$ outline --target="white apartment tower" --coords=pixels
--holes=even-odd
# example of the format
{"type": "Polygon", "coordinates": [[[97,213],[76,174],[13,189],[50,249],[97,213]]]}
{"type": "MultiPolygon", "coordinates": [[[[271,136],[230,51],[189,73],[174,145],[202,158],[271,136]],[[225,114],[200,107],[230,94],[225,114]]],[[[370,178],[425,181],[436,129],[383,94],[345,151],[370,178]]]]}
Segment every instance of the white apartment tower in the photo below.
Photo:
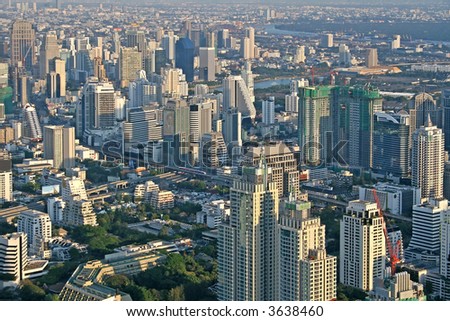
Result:
{"type": "Polygon", "coordinates": [[[247,87],[245,82],[241,76],[229,76],[223,80],[223,110],[226,111],[232,108],[237,108],[242,114],[243,117],[248,116],[253,119],[255,118],[256,114],[256,110],[252,101],[252,98],[247,87]]]}
{"type": "Polygon", "coordinates": [[[0,274],[8,274],[14,276],[15,279],[14,282],[18,283],[24,279],[25,279],[24,270],[28,263],[27,240],[27,235],[24,233],[18,232],[20,233],[14,233],[2,235],[0,237],[0,274]]]}
{"type": "Polygon", "coordinates": [[[271,180],[271,170],[262,159],[258,167],[244,167],[242,178],[234,180],[230,193],[231,201],[231,209],[230,218],[219,227],[218,254],[218,299],[224,301],[268,301],[277,299],[277,247],[276,226],[278,218],[278,193],[275,182],[271,180]]]}
{"type": "Polygon", "coordinates": [[[280,214],[278,227],[279,247],[278,254],[279,252],[279,300],[284,301],[326,301],[336,299],[337,271],[337,258],[332,256],[327,256],[325,248],[325,225],[320,224],[320,218],[316,218],[310,217],[310,213],[311,203],[298,200],[294,200],[292,195],[289,200],[285,202],[283,210],[280,214]]]}
{"type": "Polygon", "coordinates": [[[271,125],[275,123],[275,97],[272,96],[267,99],[262,101],[262,122],[266,125],[271,125]]]}
{"type": "Polygon", "coordinates": [[[358,200],[349,202],[346,212],[340,224],[340,282],[345,285],[356,287],[365,291],[370,291],[374,289],[374,278],[383,278],[385,269],[386,251],[385,239],[383,229],[384,222],[376,203],[358,200]]]}
{"type": "Polygon", "coordinates": [[[444,136],[442,130],[432,124],[429,116],[427,126],[422,126],[414,132],[412,140],[412,158],[411,162],[412,168],[412,185],[420,188],[422,198],[443,198],[444,161],[444,136]]]}
{"type": "Polygon", "coordinates": [[[71,226],[86,225],[90,225],[94,226],[97,225],[96,216],[93,210],[92,203],[88,199],[83,180],[74,177],[74,178],[62,180],[62,198],[65,203],[65,206],[63,210],[63,224],[71,226]]]}
{"type": "Polygon", "coordinates": [[[43,248],[44,243],[48,241],[52,236],[52,225],[49,214],[33,210],[28,210],[21,213],[18,218],[17,227],[17,231],[27,234],[28,246],[30,254],[39,254],[43,248]]]}

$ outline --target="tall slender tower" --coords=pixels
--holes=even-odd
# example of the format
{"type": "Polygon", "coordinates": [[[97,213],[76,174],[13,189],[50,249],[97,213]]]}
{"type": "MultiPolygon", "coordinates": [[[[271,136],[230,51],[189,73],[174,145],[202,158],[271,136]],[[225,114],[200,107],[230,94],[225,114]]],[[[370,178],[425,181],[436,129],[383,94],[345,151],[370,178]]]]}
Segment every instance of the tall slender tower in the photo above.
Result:
{"type": "Polygon", "coordinates": [[[53,166],[56,168],[62,168],[69,169],[75,166],[75,127],[51,126],[44,126],[44,156],[48,159],[53,159],[53,166]]]}
{"type": "Polygon", "coordinates": [[[224,301],[268,301],[277,299],[277,259],[278,255],[277,248],[276,226],[278,218],[278,194],[276,183],[272,181],[271,167],[267,167],[263,158],[258,167],[243,167],[243,177],[235,180],[230,191],[231,203],[231,213],[228,221],[223,223],[219,228],[218,253],[218,299],[224,301]]]}
{"type": "Polygon", "coordinates": [[[58,45],[57,41],[57,37],[55,32],[50,32],[45,35],[44,40],[41,46],[39,60],[40,73],[40,77],[43,78],[50,72],[50,61],[54,58],[59,58],[60,54],[58,45]]]}
{"type": "Polygon", "coordinates": [[[358,200],[349,202],[346,212],[340,224],[340,282],[345,285],[356,287],[365,291],[371,291],[374,287],[374,278],[384,278],[386,248],[383,227],[384,222],[376,203],[358,200]]]}
{"type": "Polygon", "coordinates": [[[442,91],[441,97],[441,101],[443,108],[443,121],[444,137],[446,137],[445,142],[445,149],[446,151],[450,151],[450,89],[446,89],[442,91]]]}
{"type": "Polygon", "coordinates": [[[229,109],[236,108],[241,112],[243,116],[250,116],[250,118],[254,119],[256,115],[256,110],[254,105],[250,94],[245,82],[241,76],[232,76],[230,75],[223,80],[223,110],[226,111],[229,109]]]}
{"type": "Polygon", "coordinates": [[[421,188],[421,192],[422,198],[443,198],[444,161],[444,136],[441,129],[438,128],[432,124],[430,117],[429,116],[426,126],[422,126],[414,132],[413,136],[412,155],[411,166],[412,164],[412,185],[421,188]]]}

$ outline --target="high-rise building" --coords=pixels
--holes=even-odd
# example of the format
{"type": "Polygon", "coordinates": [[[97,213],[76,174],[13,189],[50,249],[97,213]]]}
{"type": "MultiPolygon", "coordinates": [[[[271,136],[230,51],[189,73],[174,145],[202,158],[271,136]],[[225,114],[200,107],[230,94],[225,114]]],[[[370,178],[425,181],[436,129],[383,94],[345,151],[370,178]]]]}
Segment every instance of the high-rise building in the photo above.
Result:
{"type": "Polygon", "coordinates": [[[253,27],[249,27],[247,28],[246,28],[244,33],[244,37],[241,42],[241,56],[245,59],[251,59],[255,58],[255,31],[253,27]]]}
{"type": "Polygon", "coordinates": [[[285,95],[285,112],[290,113],[298,113],[299,101],[298,93],[296,92],[291,92],[291,94],[287,95],[285,95]]]}
{"type": "Polygon", "coordinates": [[[368,169],[373,166],[373,144],[374,116],[376,112],[381,112],[383,99],[378,89],[371,87],[362,87],[358,86],[352,87],[345,86],[340,88],[338,101],[335,100],[333,106],[333,121],[335,122],[337,117],[340,123],[333,125],[334,129],[343,127],[343,132],[339,133],[333,132],[333,139],[337,139],[336,143],[342,138],[342,134],[344,139],[348,141],[348,148],[344,148],[344,154],[348,163],[350,166],[361,167],[368,169]]]}
{"type": "Polygon", "coordinates": [[[41,140],[42,138],[42,131],[38,116],[35,107],[31,105],[27,104],[24,108],[23,110],[24,118],[24,134],[23,136],[29,139],[34,140],[41,140]]]}
{"type": "Polygon", "coordinates": [[[24,233],[11,233],[11,234],[0,235],[0,262],[3,262],[0,265],[0,274],[10,275],[14,277],[14,282],[18,283],[25,279],[25,268],[28,264],[27,235],[24,233]]]}
{"type": "Polygon", "coordinates": [[[86,130],[110,128],[114,126],[115,122],[115,91],[112,83],[106,82],[100,82],[96,79],[90,79],[83,88],[83,93],[81,101],[81,108],[77,109],[77,137],[81,137],[86,130]]]}
{"type": "Polygon", "coordinates": [[[308,164],[318,164],[329,157],[328,153],[331,147],[331,135],[327,134],[332,132],[331,106],[332,96],[332,87],[328,86],[320,86],[318,87],[305,87],[299,88],[298,122],[299,134],[299,144],[302,151],[301,162],[308,164]]]}
{"type": "Polygon", "coordinates": [[[36,56],[34,48],[35,44],[36,32],[33,26],[30,22],[24,20],[18,19],[13,22],[11,29],[11,65],[15,66],[19,63],[28,70],[31,70],[33,65],[36,63],[36,56]]]}
{"type": "Polygon", "coordinates": [[[175,59],[175,50],[176,42],[178,41],[179,37],[174,35],[174,31],[169,31],[167,34],[162,37],[161,41],[161,45],[162,47],[165,51],[167,61],[174,61],[175,59]]]}
{"type": "Polygon", "coordinates": [[[245,151],[244,164],[248,166],[257,166],[261,158],[264,158],[267,164],[272,170],[272,181],[276,183],[279,197],[287,196],[291,193],[293,188],[297,193],[299,190],[299,177],[298,164],[293,152],[283,142],[273,142],[275,143],[270,143],[264,146],[264,148],[251,146],[245,151]]]}
{"type": "Polygon", "coordinates": [[[218,299],[222,301],[271,301],[277,298],[278,279],[277,266],[277,236],[276,229],[278,217],[278,193],[275,182],[271,179],[271,168],[266,165],[262,157],[259,167],[244,167],[242,177],[233,181],[233,186],[230,190],[231,210],[229,219],[219,226],[218,253],[218,299]]]}
{"type": "Polygon", "coordinates": [[[253,119],[255,118],[256,114],[256,110],[252,100],[251,96],[245,82],[241,76],[229,76],[223,80],[223,110],[226,111],[232,108],[237,108],[241,113],[244,117],[248,116],[253,119]]]}
{"type": "Polygon", "coordinates": [[[52,224],[50,218],[50,216],[46,213],[33,210],[27,210],[20,213],[17,223],[17,231],[27,234],[27,240],[29,252],[32,255],[40,255],[44,248],[44,244],[49,241],[52,236],[52,224]]]}
{"type": "Polygon", "coordinates": [[[366,55],[366,66],[369,68],[377,67],[378,65],[378,53],[376,48],[369,48],[366,55]]]}
{"type": "Polygon", "coordinates": [[[372,169],[375,173],[391,177],[407,177],[409,173],[410,149],[409,140],[410,142],[410,118],[408,114],[400,113],[392,113],[376,112],[375,115],[373,135],[372,169]]]}
{"type": "Polygon", "coordinates": [[[305,50],[305,46],[297,46],[296,51],[294,57],[294,63],[298,64],[303,63],[305,63],[306,59],[305,50]]]}
{"type": "Polygon", "coordinates": [[[384,278],[386,254],[385,235],[384,237],[383,226],[384,222],[376,203],[372,203],[367,201],[350,201],[340,224],[340,262],[339,269],[340,283],[358,288],[364,291],[370,291],[374,289],[374,278],[384,278]]]}
{"type": "Polygon", "coordinates": [[[128,30],[126,33],[127,43],[127,47],[132,48],[138,47],[138,51],[142,52],[145,48],[146,46],[146,42],[145,35],[144,31],[136,30],[128,30]]]}
{"type": "Polygon", "coordinates": [[[325,225],[322,225],[318,217],[310,217],[311,202],[296,200],[292,197],[283,204],[283,209],[280,209],[280,214],[278,224],[279,270],[279,300],[284,301],[325,301],[337,299],[337,258],[332,256],[327,256],[325,248],[325,225]]]}
{"type": "Polygon", "coordinates": [[[188,38],[180,38],[176,43],[176,47],[175,51],[176,55],[175,64],[176,68],[181,68],[186,76],[186,80],[191,83],[194,79],[194,53],[195,47],[192,41],[188,38]]]}
{"type": "Polygon", "coordinates": [[[267,100],[263,100],[262,103],[262,122],[266,125],[273,125],[275,122],[275,97],[271,96],[267,100]]]}
{"type": "Polygon", "coordinates": [[[405,259],[409,261],[417,259],[424,261],[438,262],[440,253],[441,241],[440,233],[441,231],[441,219],[445,213],[449,211],[448,200],[440,198],[442,199],[430,199],[425,203],[413,206],[412,217],[412,236],[409,245],[405,252],[405,259]]]}
{"type": "Polygon", "coordinates": [[[134,82],[130,82],[129,89],[129,107],[133,108],[134,107],[141,107],[146,106],[153,102],[157,102],[157,85],[154,83],[150,83],[147,79],[145,70],[141,70],[138,77],[134,82]]]}
{"type": "Polygon", "coordinates": [[[347,67],[351,66],[352,62],[352,57],[349,49],[347,45],[343,44],[342,43],[339,47],[339,64],[347,67]]]}
{"type": "Polygon", "coordinates": [[[450,211],[445,211],[442,215],[440,236],[441,234],[440,259],[440,280],[441,278],[440,287],[440,298],[443,300],[450,300],[450,211]]]}
{"type": "Polygon", "coordinates": [[[59,58],[55,58],[49,61],[50,67],[50,71],[47,75],[47,98],[60,98],[66,96],[66,78],[65,61],[59,58]]]}
{"type": "Polygon", "coordinates": [[[450,161],[445,161],[444,165],[444,169],[443,188],[443,197],[448,200],[450,199],[450,161]]]}
{"type": "Polygon", "coordinates": [[[199,103],[201,104],[194,104],[190,106],[189,121],[189,128],[190,126],[189,134],[191,143],[199,143],[203,135],[212,131],[212,110],[209,104],[205,104],[199,103]]]}
{"type": "Polygon", "coordinates": [[[443,194],[444,164],[444,137],[442,130],[432,125],[430,118],[426,126],[422,126],[414,132],[412,142],[413,140],[411,165],[412,169],[412,185],[421,188],[422,198],[441,198],[443,194]]]}
{"type": "Polygon", "coordinates": [[[56,168],[62,168],[69,169],[75,167],[75,127],[67,127],[51,125],[52,126],[44,126],[44,137],[43,141],[44,149],[44,157],[53,160],[53,166],[56,168]]]}
{"type": "Polygon", "coordinates": [[[441,102],[443,109],[443,123],[444,137],[446,137],[445,142],[445,149],[446,151],[450,151],[450,89],[443,89],[441,95],[441,102]]]}
{"type": "Polygon", "coordinates": [[[231,145],[236,146],[242,146],[242,113],[235,108],[231,108],[225,111],[223,115],[224,121],[223,131],[225,143],[229,146],[231,145]]]}
{"type": "Polygon", "coordinates": [[[209,132],[204,134],[201,138],[200,150],[201,160],[201,166],[207,170],[213,170],[221,167],[227,164],[227,150],[224,139],[222,133],[218,132],[209,132]]]}
{"type": "Polygon", "coordinates": [[[65,202],[65,206],[63,210],[63,217],[62,224],[69,226],[90,225],[94,226],[97,225],[96,215],[93,210],[92,202],[88,199],[83,179],[73,177],[75,178],[67,178],[62,181],[62,200],[65,202]]]}
{"type": "Polygon", "coordinates": [[[323,34],[321,38],[321,47],[328,48],[330,48],[334,46],[333,39],[333,34],[323,34]]]}
{"type": "Polygon", "coordinates": [[[60,54],[59,47],[57,41],[57,36],[55,32],[49,32],[44,36],[44,40],[41,46],[39,58],[40,76],[43,80],[50,71],[50,61],[55,58],[59,58],[60,54]]]}
{"type": "Polygon", "coordinates": [[[213,47],[200,47],[199,50],[199,72],[200,77],[199,78],[206,81],[215,81],[215,48],[213,47]]]}
{"type": "Polygon", "coordinates": [[[443,128],[443,108],[437,104],[436,100],[434,100],[432,96],[426,93],[420,93],[415,96],[410,102],[409,109],[410,118],[411,120],[410,133],[411,138],[416,129],[426,125],[428,120],[428,115],[430,118],[432,123],[439,128],[443,128]]]}
{"type": "Polygon", "coordinates": [[[128,87],[130,81],[136,80],[137,76],[142,68],[142,53],[136,47],[132,48],[128,48],[122,47],[120,52],[119,65],[119,75],[121,87],[128,87]]]}
{"type": "Polygon", "coordinates": [[[230,46],[230,40],[229,29],[223,29],[218,31],[217,40],[218,38],[217,47],[220,48],[229,48],[230,46]]]}
{"type": "Polygon", "coordinates": [[[395,35],[394,34],[393,39],[391,43],[391,49],[396,50],[394,49],[399,49],[401,46],[401,36],[399,35],[395,35]]]}
{"type": "Polygon", "coordinates": [[[241,76],[245,83],[247,87],[250,97],[251,102],[255,103],[254,88],[254,75],[253,75],[251,62],[247,59],[244,64],[244,67],[241,72],[241,76]]]}
{"type": "Polygon", "coordinates": [[[0,204],[4,204],[5,202],[9,202],[13,201],[13,187],[12,164],[12,160],[7,152],[0,152],[0,204]]]}

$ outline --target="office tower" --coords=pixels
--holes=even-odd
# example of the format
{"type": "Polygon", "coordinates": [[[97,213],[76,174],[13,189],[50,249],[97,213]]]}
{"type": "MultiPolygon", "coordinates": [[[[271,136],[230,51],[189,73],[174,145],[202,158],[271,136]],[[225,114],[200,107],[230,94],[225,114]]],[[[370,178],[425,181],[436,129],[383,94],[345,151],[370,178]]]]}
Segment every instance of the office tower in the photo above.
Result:
{"type": "Polygon", "coordinates": [[[117,54],[120,54],[121,45],[120,41],[120,37],[117,31],[114,31],[114,33],[112,37],[112,51],[117,54]]]}
{"type": "Polygon", "coordinates": [[[251,47],[250,43],[251,43],[250,39],[247,37],[245,37],[241,39],[240,52],[242,58],[246,60],[250,59],[252,58],[251,51],[251,47]]]}
{"type": "Polygon", "coordinates": [[[200,47],[199,50],[200,61],[199,64],[199,78],[205,81],[215,81],[215,48],[213,47],[200,47]]]}
{"type": "Polygon", "coordinates": [[[5,202],[9,202],[13,201],[13,186],[12,165],[12,161],[8,153],[4,151],[5,152],[0,152],[0,204],[4,204],[5,202]]]}
{"type": "Polygon", "coordinates": [[[332,132],[331,107],[330,109],[332,87],[326,86],[310,87],[299,88],[298,117],[299,139],[299,144],[302,151],[301,162],[307,164],[318,164],[322,161],[328,158],[328,153],[331,146],[329,139],[332,136],[326,133],[332,132]]]}
{"type": "Polygon", "coordinates": [[[128,109],[126,121],[122,123],[123,139],[122,147],[124,156],[132,148],[130,147],[140,144],[145,144],[151,141],[160,141],[163,137],[163,128],[160,115],[161,111],[156,109],[152,109],[148,107],[140,107],[128,109]]]}
{"type": "Polygon", "coordinates": [[[120,52],[119,65],[119,75],[121,87],[128,87],[130,81],[134,81],[142,68],[142,52],[138,51],[137,47],[131,48],[127,48],[123,47],[120,52]]]}
{"type": "Polygon", "coordinates": [[[448,200],[450,199],[450,161],[445,161],[444,166],[444,170],[443,189],[443,197],[448,200]]]}
{"type": "Polygon", "coordinates": [[[302,63],[305,63],[306,59],[305,50],[305,46],[297,46],[294,57],[294,63],[298,64],[302,63]]]}
{"type": "Polygon", "coordinates": [[[376,112],[374,116],[373,144],[372,169],[375,173],[383,175],[387,177],[407,177],[409,173],[410,137],[409,135],[410,119],[409,115],[405,113],[392,113],[376,112]]]}
{"type": "Polygon", "coordinates": [[[195,84],[194,95],[197,96],[202,97],[208,95],[209,91],[209,89],[208,85],[204,84],[197,84],[196,86],[195,84]]]}
{"type": "Polygon", "coordinates": [[[237,108],[241,113],[243,117],[248,117],[254,119],[256,115],[256,110],[254,106],[249,92],[244,80],[241,76],[231,76],[231,75],[223,80],[223,110],[226,111],[232,108],[237,108]]]}
{"type": "Polygon", "coordinates": [[[285,112],[290,113],[298,113],[299,103],[299,98],[297,92],[291,92],[291,94],[287,95],[285,95],[285,112]]]}
{"type": "Polygon", "coordinates": [[[171,61],[175,60],[175,45],[179,38],[178,36],[175,36],[173,31],[169,31],[161,40],[161,45],[162,47],[165,51],[167,61],[171,61]]]}
{"type": "Polygon", "coordinates": [[[320,45],[325,48],[329,48],[334,46],[333,41],[333,34],[324,34],[323,36],[322,34],[320,45]]]}
{"type": "Polygon", "coordinates": [[[58,168],[62,168],[69,169],[75,167],[75,127],[70,127],[56,126],[44,126],[44,138],[43,142],[44,148],[44,157],[47,159],[53,159],[53,167],[58,168]]]}
{"type": "Polygon", "coordinates": [[[412,185],[421,188],[421,194],[423,198],[441,198],[443,194],[444,162],[444,137],[442,130],[432,125],[430,118],[426,126],[422,126],[414,132],[413,137],[411,165],[412,169],[412,185]]]}
{"type": "Polygon", "coordinates": [[[219,226],[218,251],[218,299],[222,301],[271,301],[277,298],[278,279],[277,266],[277,235],[276,231],[278,216],[278,194],[276,183],[272,181],[272,170],[264,161],[262,157],[258,167],[243,167],[243,173],[242,177],[233,181],[233,185],[230,190],[231,210],[229,219],[219,226]]]}
{"type": "Polygon", "coordinates": [[[187,20],[186,19],[183,23],[182,31],[181,29],[183,35],[187,38],[191,38],[191,35],[192,25],[191,21],[187,20]]]}
{"type": "MultiPolygon", "coordinates": [[[[361,167],[369,170],[373,165],[373,143],[374,113],[382,111],[382,105],[383,99],[378,89],[367,86],[364,87],[357,86],[353,87],[341,87],[337,104],[332,104],[335,109],[344,118],[347,125],[340,123],[337,127],[341,126],[345,127],[345,137],[348,141],[348,157],[347,161],[350,166],[361,167]]],[[[335,138],[339,138],[339,132],[335,138]]],[[[337,115],[333,111],[333,116],[337,115]]]]}
{"type": "Polygon", "coordinates": [[[52,225],[49,214],[43,212],[32,210],[27,210],[20,213],[17,223],[17,231],[25,233],[27,236],[27,242],[30,255],[41,255],[44,248],[44,244],[49,241],[52,236],[52,225]]]}
{"type": "Polygon", "coordinates": [[[201,140],[200,147],[201,163],[201,167],[202,167],[208,170],[212,170],[223,166],[227,164],[227,157],[228,159],[227,148],[222,133],[218,132],[209,132],[202,135],[201,140]]]}
{"type": "Polygon", "coordinates": [[[245,29],[245,38],[249,39],[248,40],[248,48],[246,49],[247,51],[248,59],[252,59],[255,58],[255,31],[253,27],[249,27],[245,29]]]}
{"type": "Polygon", "coordinates": [[[383,279],[376,279],[374,287],[374,291],[369,294],[370,296],[369,301],[426,301],[427,297],[424,290],[424,285],[420,283],[414,282],[411,279],[411,275],[406,271],[396,273],[392,277],[383,279]]]}
{"type": "Polygon", "coordinates": [[[443,110],[443,123],[444,137],[446,137],[445,142],[445,149],[446,151],[450,151],[450,89],[443,89],[441,95],[441,103],[443,110]]]}
{"type": "Polygon", "coordinates": [[[83,88],[83,93],[81,101],[81,108],[77,109],[77,137],[80,137],[87,130],[111,128],[115,123],[115,92],[112,83],[106,82],[99,82],[95,79],[90,79],[87,84],[83,88]]]}
{"type": "Polygon", "coordinates": [[[74,177],[72,178],[67,178],[62,181],[62,200],[66,203],[63,212],[63,219],[62,223],[69,226],[90,225],[94,226],[97,225],[96,216],[93,210],[92,203],[88,199],[83,179],[74,177]]]}
{"type": "Polygon", "coordinates": [[[409,108],[409,112],[411,120],[410,134],[411,138],[416,129],[426,125],[428,120],[428,115],[430,118],[432,123],[439,128],[443,128],[443,119],[444,109],[440,106],[438,106],[436,101],[434,100],[432,96],[426,93],[422,93],[417,95],[410,101],[409,108]]]}
{"type": "Polygon", "coordinates": [[[191,83],[194,79],[194,53],[195,47],[192,41],[188,38],[180,38],[176,43],[176,55],[175,64],[176,68],[181,68],[186,76],[186,80],[191,83]]]}
{"type": "Polygon", "coordinates": [[[205,104],[199,103],[201,104],[194,104],[190,106],[189,121],[190,130],[189,131],[189,138],[191,143],[199,143],[203,135],[212,131],[212,110],[209,104],[205,104]]]}
{"type": "Polygon", "coordinates": [[[93,74],[95,78],[99,79],[99,81],[107,81],[108,79],[106,75],[106,72],[105,67],[103,63],[103,61],[101,57],[95,57],[93,61],[94,70],[94,74],[93,74]]]}
{"type": "Polygon", "coordinates": [[[25,279],[25,268],[28,264],[27,235],[24,233],[11,233],[11,234],[0,235],[0,262],[3,262],[0,265],[0,274],[10,275],[14,276],[14,282],[18,283],[25,279]]]}
{"type": "Polygon", "coordinates": [[[366,55],[366,66],[369,68],[377,67],[378,65],[378,56],[377,49],[375,48],[369,48],[366,55]]]}
{"type": "Polygon", "coordinates": [[[168,62],[166,58],[166,54],[164,49],[162,48],[156,48],[154,52],[153,53],[153,60],[152,65],[154,65],[154,72],[159,75],[161,75],[161,71],[162,69],[167,67],[168,66],[168,62]]]}
{"type": "Polygon", "coordinates": [[[42,139],[42,131],[38,116],[35,107],[29,104],[28,104],[23,108],[24,130],[24,137],[25,137],[32,140],[38,140],[42,139]]]}
{"type": "Polygon", "coordinates": [[[137,48],[140,53],[141,52],[145,49],[146,45],[146,42],[145,35],[144,31],[133,30],[129,30],[126,32],[127,46],[127,47],[132,48],[138,47],[137,48]]]}
{"type": "Polygon", "coordinates": [[[31,70],[33,65],[36,63],[36,57],[34,47],[35,40],[36,36],[34,27],[29,21],[18,19],[13,22],[11,29],[11,65],[15,66],[19,63],[28,70],[31,70]]]}
{"type": "MultiPolygon", "coordinates": [[[[445,278],[447,282],[450,282],[450,211],[445,211],[442,215],[440,235],[441,236],[440,257],[440,272],[441,276],[445,278]]],[[[448,292],[447,295],[448,297],[448,292]]]]}
{"type": "Polygon", "coordinates": [[[235,108],[231,108],[224,112],[223,116],[224,120],[223,131],[225,142],[229,148],[231,145],[236,146],[242,146],[242,113],[235,108]]]}
{"type": "Polygon", "coordinates": [[[386,252],[385,237],[383,231],[384,222],[376,203],[358,200],[356,201],[350,201],[340,224],[340,254],[339,275],[340,283],[358,288],[364,291],[370,291],[374,289],[374,278],[383,278],[385,268],[386,252]]]}
{"type": "Polygon", "coordinates": [[[399,49],[401,46],[401,36],[399,35],[395,35],[394,34],[393,39],[391,43],[391,49],[396,50],[394,49],[399,49]]]}
{"type": "Polygon", "coordinates": [[[157,85],[148,81],[146,77],[146,73],[144,70],[140,70],[138,78],[134,82],[130,82],[129,89],[129,107],[133,108],[134,107],[139,107],[146,106],[153,102],[157,102],[157,85]]]}
{"type": "Polygon", "coordinates": [[[291,193],[293,188],[296,192],[299,192],[299,180],[298,163],[292,151],[282,142],[273,142],[275,143],[270,143],[264,146],[264,148],[251,146],[245,151],[244,160],[244,165],[249,166],[257,166],[261,158],[264,158],[267,164],[272,170],[272,179],[276,184],[279,197],[287,196],[291,193]]]}
{"type": "Polygon", "coordinates": [[[218,32],[217,39],[218,37],[217,46],[219,48],[229,48],[230,46],[230,40],[229,29],[221,29],[223,30],[219,30],[218,32]]]}
{"type": "Polygon", "coordinates": [[[178,134],[182,134],[188,137],[190,129],[189,121],[190,119],[190,107],[187,105],[185,100],[169,100],[166,106],[163,111],[164,123],[163,133],[164,137],[172,137],[178,134]]]}
{"type": "Polygon", "coordinates": [[[283,203],[278,222],[279,274],[279,300],[284,301],[324,301],[335,300],[337,295],[337,258],[333,256],[327,256],[325,248],[325,225],[321,224],[319,217],[310,217],[311,202],[295,200],[293,194],[288,200],[283,203]]]}
{"type": "Polygon", "coordinates": [[[347,67],[351,66],[353,64],[351,63],[352,57],[350,51],[347,45],[343,44],[342,43],[339,47],[339,64],[344,66],[347,67]]]}
{"type": "Polygon", "coordinates": [[[405,252],[405,259],[409,261],[417,259],[424,261],[428,261],[437,262],[439,258],[441,245],[441,218],[449,211],[448,204],[448,200],[444,199],[435,199],[431,198],[425,203],[413,206],[412,217],[412,236],[409,245],[405,252]]]}
{"type": "Polygon", "coordinates": [[[275,122],[275,97],[271,96],[267,100],[263,100],[262,103],[262,122],[266,125],[273,125],[275,122]]]}
{"type": "Polygon", "coordinates": [[[255,102],[254,89],[254,75],[253,75],[251,62],[247,59],[244,64],[244,67],[241,72],[241,76],[245,83],[247,87],[250,97],[251,102],[253,103],[255,102]]]}
{"type": "Polygon", "coordinates": [[[57,36],[55,32],[48,32],[44,37],[44,39],[40,49],[39,65],[40,69],[40,79],[44,79],[46,75],[50,72],[50,67],[49,65],[51,60],[57,57],[59,58],[60,54],[59,47],[57,41],[57,36]]]}
{"type": "Polygon", "coordinates": [[[61,98],[66,96],[66,80],[65,61],[59,58],[55,58],[50,61],[50,71],[47,75],[47,98],[61,98]]]}

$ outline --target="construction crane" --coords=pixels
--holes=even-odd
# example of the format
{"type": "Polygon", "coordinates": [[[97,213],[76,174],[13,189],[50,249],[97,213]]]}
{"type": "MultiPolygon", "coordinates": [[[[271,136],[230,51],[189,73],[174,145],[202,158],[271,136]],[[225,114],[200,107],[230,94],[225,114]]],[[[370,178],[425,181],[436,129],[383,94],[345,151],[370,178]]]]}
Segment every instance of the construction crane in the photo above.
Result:
{"type": "Polygon", "coordinates": [[[395,246],[393,246],[388,234],[384,218],[384,216],[379,199],[377,193],[376,188],[372,189],[374,199],[380,212],[380,216],[381,216],[384,235],[388,250],[388,254],[390,261],[391,271],[391,275],[394,275],[396,271],[396,266],[400,261],[398,251],[399,253],[400,240],[397,241],[395,246]]]}

